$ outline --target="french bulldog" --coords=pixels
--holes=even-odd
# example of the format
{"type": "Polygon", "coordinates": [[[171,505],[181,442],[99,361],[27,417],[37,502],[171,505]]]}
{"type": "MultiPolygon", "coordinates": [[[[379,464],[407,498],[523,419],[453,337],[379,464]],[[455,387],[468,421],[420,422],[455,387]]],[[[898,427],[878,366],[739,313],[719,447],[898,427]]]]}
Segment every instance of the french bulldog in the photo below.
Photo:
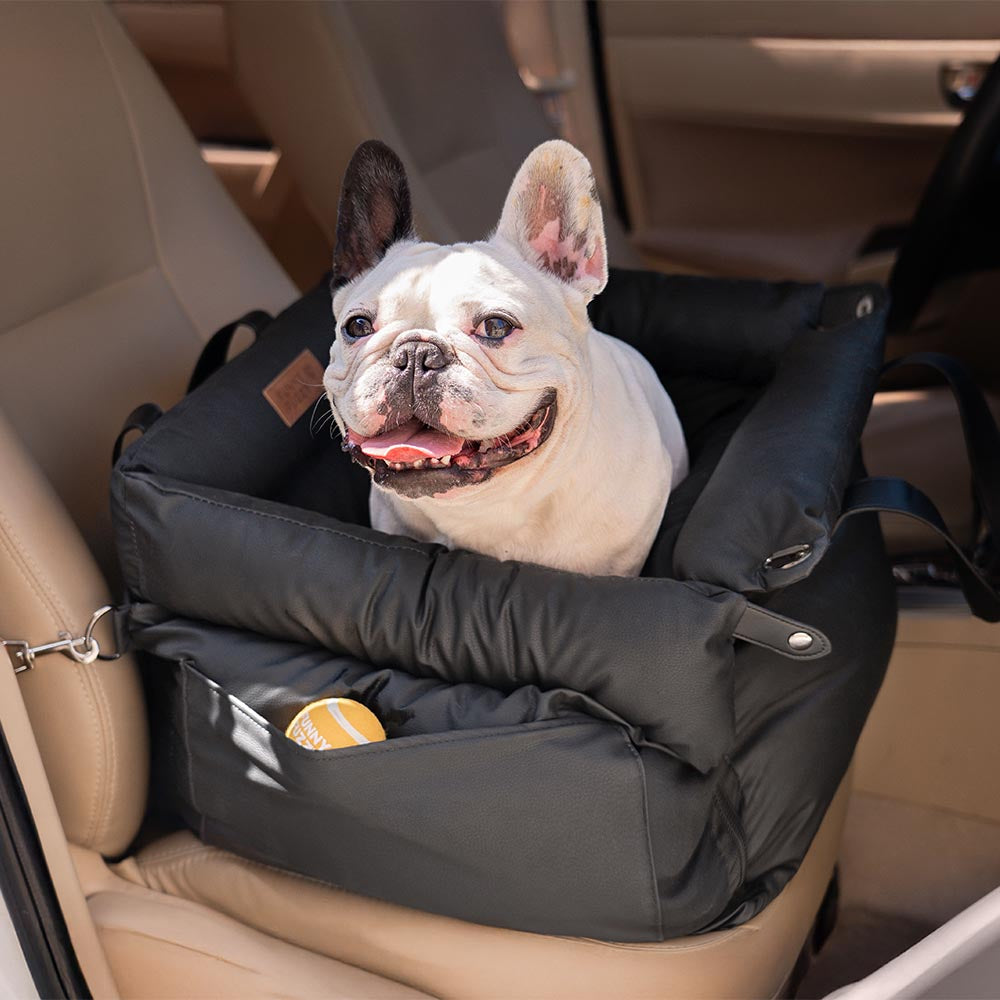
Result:
{"type": "Polygon", "coordinates": [[[562,140],[538,145],[516,173],[495,232],[482,242],[442,245],[421,241],[414,235],[407,178],[399,158],[383,144],[371,140],[358,147],[347,169],[341,194],[333,269],[333,312],[338,326],[323,384],[347,452],[371,473],[370,521],[377,530],[495,556],[595,575],[637,575],[657,532],[670,491],[687,472],[686,446],[675,408],[650,365],[631,347],[590,327],[586,305],[607,283],[606,245],[602,213],[590,164],[578,150],[562,140]]]}

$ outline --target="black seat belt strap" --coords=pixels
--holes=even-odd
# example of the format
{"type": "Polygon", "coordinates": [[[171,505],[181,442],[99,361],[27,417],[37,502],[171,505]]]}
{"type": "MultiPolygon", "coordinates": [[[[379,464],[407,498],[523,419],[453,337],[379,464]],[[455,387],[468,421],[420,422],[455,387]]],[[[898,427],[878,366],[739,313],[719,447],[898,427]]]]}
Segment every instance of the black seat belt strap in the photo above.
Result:
{"type": "Polygon", "coordinates": [[[856,481],[848,488],[838,525],[854,514],[873,512],[878,513],[885,512],[901,514],[916,520],[937,532],[948,545],[956,559],[955,566],[965,598],[975,616],[991,622],[1000,621],[1000,595],[984,576],[949,531],[936,507],[924,493],[903,480],[890,477],[872,477],[856,481]]]}
{"type": "Polygon", "coordinates": [[[931,368],[944,377],[956,400],[973,477],[974,491],[985,520],[995,532],[1000,526],[1000,432],[982,392],[966,367],[954,358],[933,352],[911,354],[890,362],[883,368],[883,374],[904,367],[913,365],[931,368]]]}
{"type": "MultiPolygon", "coordinates": [[[[925,351],[894,360],[884,367],[883,374],[909,365],[929,367],[944,377],[955,398],[958,407],[971,468],[975,498],[991,531],[995,533],[1000,525],[1000,432],[983,394],[964,365],[949,356],[925,351]]],[[[982,619],[993,622],[1000,621],[1000,594],[971,556],[951,534],[934,504],[923,492],[903,480],[890,477],[872,477],[855,482],[848,489],[838,523],[855,514],[867,512],[886,512],[900,514],[916,520],[938,533],[944,540],[955,557],[955,567],[963,593],[973,613],[982,619]]]]}

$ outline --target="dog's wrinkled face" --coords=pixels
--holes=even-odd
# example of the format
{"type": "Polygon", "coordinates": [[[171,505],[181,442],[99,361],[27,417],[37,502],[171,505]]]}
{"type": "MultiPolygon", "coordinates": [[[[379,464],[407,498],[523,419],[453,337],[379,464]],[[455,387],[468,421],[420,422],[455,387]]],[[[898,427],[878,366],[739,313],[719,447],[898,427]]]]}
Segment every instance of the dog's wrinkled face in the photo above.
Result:
{"type": "Polygon", "coordinates": [[[338,329],[324,383],[347,450],[371,472],[376,485],[404,497],[452,497],[493,480],[537,479],[561,449],[576,411],[590,404],[587,302],[606,282],[603,224],[588,163],[572,146],[555,141],[536,148],[516,176],[496,233],[486,242],[448,246],[417,242],[412,233],[405,177],[397,157],[379,143],[364,143],[348,168],[340,207],[333,307],[338,329]]]}

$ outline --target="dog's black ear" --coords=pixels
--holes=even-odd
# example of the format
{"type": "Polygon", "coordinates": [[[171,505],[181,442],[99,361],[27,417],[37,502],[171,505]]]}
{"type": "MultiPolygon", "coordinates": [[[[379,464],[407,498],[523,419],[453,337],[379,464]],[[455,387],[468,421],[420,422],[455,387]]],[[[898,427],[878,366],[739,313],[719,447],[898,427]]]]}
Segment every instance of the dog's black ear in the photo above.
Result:
{"type": "Polygon", "coordinates": [[[333,259],[333,287],[342,285],[376,264],[394,242],[414,237],[409,189],[403,165],[398,156],[384,144],[376,140],[370,140],[361,144],[354,153],[346,171],[339,203],[336,242],[333,259]]]}

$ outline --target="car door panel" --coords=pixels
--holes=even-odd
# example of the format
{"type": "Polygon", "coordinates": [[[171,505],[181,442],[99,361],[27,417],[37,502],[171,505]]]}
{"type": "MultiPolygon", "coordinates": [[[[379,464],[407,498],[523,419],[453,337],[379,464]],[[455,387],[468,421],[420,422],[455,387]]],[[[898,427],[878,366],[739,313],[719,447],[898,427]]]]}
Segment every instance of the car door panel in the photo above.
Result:
{"type": "Polygon", "coordinates": [[[789,3],[716,0],[654,4],[604,0],[597,7],[610,110],[627,208],[636,242],[652,262],[707,272],[833,280],[845,277],[873,231],[907,221],[960,112],[947,103],[940,80],[944,67],[989,63],[1000,50],[1000,3],[893,2],[789,3]]]}

